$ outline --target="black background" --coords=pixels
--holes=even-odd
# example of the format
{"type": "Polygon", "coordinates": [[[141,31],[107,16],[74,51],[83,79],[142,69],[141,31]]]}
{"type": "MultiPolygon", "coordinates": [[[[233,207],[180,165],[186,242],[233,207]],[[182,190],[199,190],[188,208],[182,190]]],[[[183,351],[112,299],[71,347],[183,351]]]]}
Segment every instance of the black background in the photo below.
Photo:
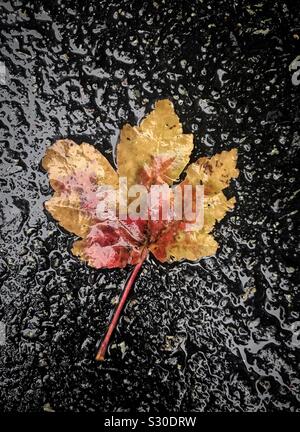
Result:
{"type": "Polygon", "coordinates": [[[7,326],[6,345],[0,347],[0,409],[7,412],[60,411],[278,411],[298,411],[300,407],[299,349],[300,345],[299,289],[297,283],[299,256],[298,234],[299,182],[299,86],[292,84],[293,71],[288,67],[300,52],[299,1],[148,1],[28,2],[16,0],[1,3],[1,58],[7,69],[6,84],[0,84],[1,166],[1,209],[0,318],[7,326]],[[75,259],[69,252],[74,237],[64,232],[44,212],[43,203],[51,194],[46,174],[40,168],[41,157],[56,138],[67,137],[94,144],[113,164],[119,129],[126,121],[135,125],[160,97],[172,99],[186,131],[195,134],[195,148],[192,158],[238,147],[240,175],[227,192],[237,197],[237,207],[215,228],[215,237],[221,245],[217,255],[194,264],[186,262],[163,266],[151,258],[145,263],[113,340],[106,362],[99,364],[94,359],[97,346],[113,310],[113,303],[123,286],[130,269],[95,271],[75,259]]]}

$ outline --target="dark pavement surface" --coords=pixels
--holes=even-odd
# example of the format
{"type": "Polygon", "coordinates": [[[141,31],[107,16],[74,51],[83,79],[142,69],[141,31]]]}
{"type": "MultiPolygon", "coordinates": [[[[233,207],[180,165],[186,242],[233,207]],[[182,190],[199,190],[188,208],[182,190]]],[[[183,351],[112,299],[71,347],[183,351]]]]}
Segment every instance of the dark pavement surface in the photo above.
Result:
{"type": "Polygon", "coordinates": [[[25,2],[16,0],[0,2],[1,49],[0,166],[1,203],[0,320],[6,324],[6,344],[0,347],[0,410],[5,411],[146,411],[150,410],[189,411],[300,411],[299,349],[300,345],[299,244],[299,114],[300,64],[290,66],[300,52],[299,1],[151,1],[25,2]],[[145,264],[118,327],[106,362],[99,364],[94,359],[97,346],[113,311],[113,302],[123,286],[130,269],[97,271],[88,267],[69,254],[74,237],[64,232],[44,212],[43,203],[51,194],[46,173],[41,170],[40,163],[47,147],[58,138],[65,137],[94,144],[113,163],[119,128],[126,122],[137,123],[159,98],[171,98],[186,130],[194,133],[196,146],[192,159],[237,146],[241,174],[227,192],[237,196],[237,207],[214,230],[220,247],[217,255],[194,264],[186,262],[163,266],[151,258],[145,264]]]}

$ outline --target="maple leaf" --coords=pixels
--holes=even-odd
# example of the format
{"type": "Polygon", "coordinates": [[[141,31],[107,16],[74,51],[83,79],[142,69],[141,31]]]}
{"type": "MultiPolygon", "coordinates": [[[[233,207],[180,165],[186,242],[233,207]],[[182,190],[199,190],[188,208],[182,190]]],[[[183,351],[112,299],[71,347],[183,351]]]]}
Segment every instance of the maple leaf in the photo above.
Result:
{"type": "Polygon", "coordinates": [[[216,253],[218,245],[211,233],[216,222],[221,220],[229,209],[234,208],[235,198],[227,199],[222,190],[229,186],[230,180],[238,176],[239,172],[236,167],[237,155],[236,149],[221,152],[210,158],[202,157],[187,167],[193,147],[193,135],[183,133],[182,126],[170,100],[161,100],[156,103],[153,111],[137,126],[124,125],[122,129],[117,149],[117,173],[105,157],[90,144],[83,143],[79,145],[67,139],[57,141],[47,150],[42,162],[43,168],[48,172],[50,184],[54,190],[54,194],[45,204],[47,210],[59,223],[65,229],[81,238],[73,244],[72,253],[96,268],[121,268],[129,264],[135,266],[121,297],[120,301],[97,355],[97,360],[103,360],[112,333],[117,323],[124,304],[138,272],[150,251],[161,263],[185,259],[193,261],[216,253]],[[127,179],[128,187],[136,184],[145,186],[149,190],[151,186],[164,184],[170,187],[169,201],[174,202],[176,190],[182,189],[187,185],[191,186],[202,185],[204,189],[204,225],[195,230],[185,230],[187,221],[184,217],[179,220],[162,218],[161,213],[164,203],[162,198],[156,203],[159,216],[157,220],[127,217],[124,219],[107,217],[102,219],[97,212],[97,206],[104,196],[99,193],[99,187],[108,186],[113,190],[117,190],[120,177],[127,179]],[[171,189],[183,172],[186,174],[184,180],[171,189]]]}

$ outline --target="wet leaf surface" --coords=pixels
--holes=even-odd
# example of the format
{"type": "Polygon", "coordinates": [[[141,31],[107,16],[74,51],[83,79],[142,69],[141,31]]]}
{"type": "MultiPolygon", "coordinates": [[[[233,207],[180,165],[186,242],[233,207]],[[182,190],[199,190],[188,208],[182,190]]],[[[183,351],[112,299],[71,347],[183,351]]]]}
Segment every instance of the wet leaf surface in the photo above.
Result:
{"type": "Polygon", "coordinates": [[[106,158],[91,145],[84,143],[79,144],[67,139],[58,140],[47,149],[42,161],[42,167],[47,171],[50,184],[54,190],[54,195],[45,203],[45,207],[52,217],[66,230],[83,238],[73,244],[72,253],[95,268],[122,268],[129,264],[137,264],[142,262],[150,250],[160,262],[188,259],[194,261],[216,254],[218,245],[210,233],[216,225],[235,204],[235,198],[227,199],[222,190],[228,187],[232,178],[238,177],[237,160],[237,150],[224,151],[210,158],[202,157],[192,164],[188,165],[189,157],[193,147],[193,134],[183,134],[182,127],[176,114],[172,102],[167,99],[161,99],[155,103],[154,109],[144,118],[139,126],[124,125],[120,132],[120,139],[117,145],[118,163],[115,171],[106,158]],[[203,191],[203,203],[198,201],[196,189],[200,184],[203,191]],[[159,192],[154,199],[153,187],[165,187],[165,192],[159,192]],[[133,193],[130,187],[143,187],[143,192],[133,193]],[[178,184],[174,184],[181,174],[185,174],[184,180],[178,184]],[[126,190],[122,192],[121,182],[126,181],[126,190]],[[203,208],[203,220],[199,217],[201,204],[203,208]],[[106,211],[99,211],[100,207],[106,211]],[[187,193],[189,187],[191,194],[187,193]]]}
{"type": "Polygon", "coordinates": [[[174,7],[153,2],[88,2],[82,6],[69,2],[60,3],[7,1],[1,3],[1,60],[6,66],[5,85],[1,76],[1,202],[0,314],[7,327],[6,346],[0,346],[1,384],[1,410],[41,411],[45,406],[55,410],[193,410],[210,411],[299,410],[299,333],[300,329],[298,276],[299,248],[298,244],[299,136],[299,86],[289,66],[299,54],[299,19],[292,2],[266,1],[259,3],[210,2],[174,7]],[[153,260],[146,264],[120,322],[107,362],[100,365],[93,360],[99,333],[104,330],[114,303],[127,276],[127,270],[92,270],[69,254],[73,238],[46,217],[42,205],[52,194],[40,165],[42,156],[56,138],[68,137],[78,142],[90,142],[113,163],[119,128],[126,122],[137,124],[156,99],[171,98],[178,109],[185,131],[196,135],[192,160],[238,147],[240,175],[233,189],[238,202],[233,213],[213,233],[221,247],[217,256],[203,260],[198,264],[183,263],[165,266],[153,260]]]}

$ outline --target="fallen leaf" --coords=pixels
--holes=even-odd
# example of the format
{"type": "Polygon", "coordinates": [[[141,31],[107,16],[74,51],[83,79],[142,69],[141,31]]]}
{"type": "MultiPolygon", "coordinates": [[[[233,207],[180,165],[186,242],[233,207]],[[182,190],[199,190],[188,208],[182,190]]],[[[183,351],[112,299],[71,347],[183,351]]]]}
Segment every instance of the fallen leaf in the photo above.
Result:
{"type": "MultiPolygon", "coordinates": [[[[229,186],[231,179],[237,177],[240,171],[236,168],[237,154],[236,148],[210,157],[202,157],[187,167],[193,147],[193,135],[183,133],[182,126],[170,100],[161,100],[156,103],[153,111],[137,126],[126,125],[122,128],[117,149],[117,161],[118,169],[117,173],[104,156],[91,145],[84,143],[79,145],[68,139],[56,141],[47,151],[42,163],[44,169],[48,172],[50,184],[55,191],[53,197],[44,204],[47,210],[59,223],[65,229],[80,237],[73,245],[72,253],[96,268],[109,268],[124,267],[129,264],[136,266],[126,288],[125,299],[139,269],[150,251],[161,263],[184,259],[193,261],[216,253],[218,245],[211,233],[216,222],[221,220],[229,209],[234,208],[235,198],[227,199],[222,191],[229,186]],[[119,177],[127,178],[128,187],[136,184],[143,185],[148,190],[154,185],[168,185],[170,196],[170,202],[174,202],[176,188],[182,188],[186,185],[204,185],[204,224],[199,230],[187,231],[185,217],[180,220],[164,219],[160,216],[157,220],[153,220],[110,218],[100,219],[97,213],[97,206],[102,199],[98,192],[100,186],[109,186],[114,190],[118,189],[119,177]],[[174,189],[170,188],[179,178],[182,173],[186,173],[184,180],[176,185],[174,189]]],[[[111,326],[104,344],[97,358],[102,360],[111,332],[111,326]]],[[[114,317],[114,326],[124,303],[123,296],[114,317]]],[[[164,205],[161,197],[156,209],[159,215],[164,205]]]]}

